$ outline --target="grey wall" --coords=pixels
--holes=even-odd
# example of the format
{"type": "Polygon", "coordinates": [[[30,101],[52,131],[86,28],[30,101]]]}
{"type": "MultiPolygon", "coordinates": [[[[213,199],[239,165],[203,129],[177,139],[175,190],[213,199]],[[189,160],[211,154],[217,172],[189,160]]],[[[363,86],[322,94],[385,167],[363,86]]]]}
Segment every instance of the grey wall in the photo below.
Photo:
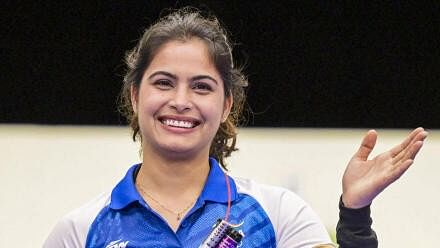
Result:
{"type": "MultiPolygon", "coordinates": [[[[58,219],[69,211],[79,206],[103,191],[110,190],[124,174],[130,165],[139,161],[137,144],[131,142],[128,129],[115,127],[24,126],[0,125],[0,247],[16,247],[19,240],[21,247],[39,247],[58,219]]],[[[337,221],[337,202],[341,192],[340,182],[346,163],[356,149],[365,130],[351,129],[240,129],[239,144],[240,150],[229,161],[232,174],[252,178],[260,182],[283,186],[295,191],[310,203],[332,233],[337,221]]],[[[384,192],[373,204],[374,227],[378,234],[381,247],[435,247],[438,233],[440,201],[437,193],[440,188],[438,158],[440,147],[440,131],[433,130],[415,164],[400,180],[384,192]]],[[[379,138],[376,151],[382,151],[400,142],[409,130],[379,130],[379,138]]]]}

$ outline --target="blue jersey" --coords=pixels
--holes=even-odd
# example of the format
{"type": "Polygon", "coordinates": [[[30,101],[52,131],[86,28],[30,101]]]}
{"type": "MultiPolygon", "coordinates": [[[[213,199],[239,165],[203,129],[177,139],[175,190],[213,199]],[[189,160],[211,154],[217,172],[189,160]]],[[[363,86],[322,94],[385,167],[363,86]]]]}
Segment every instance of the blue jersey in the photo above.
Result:
{"type": "MultiPolygon", "coordinates": [[[[103,194],[91,202],[67,215],[59,222],[46,241],[44,248],[75,247],[85,247],[90,248],[103,247],[107,248],[152,247],[162,248],[180,247],[197,248],[208,236],[217,220],[224,218],[227,209],[228,195],[224,173],[216,160],[210,159],[210,170],[206,183],[199,197],[191,210],[185,216],[175,233],[163,218],[148,206],[135,187],[135,174],[140,165],[136,165],[130,168],[125,176],[110,193],[103,194]]],[[[293,193],[285,189],[258,184],[250,180],[229,177],[231,192],[231,210],[229,218],[230,223],[243,223],[239,228],[244,235],[240,246],[244,248],[269,247],[312,247],[316,245],[330,243],[327,232],[317,217],[307,204],[293,193]]]]}

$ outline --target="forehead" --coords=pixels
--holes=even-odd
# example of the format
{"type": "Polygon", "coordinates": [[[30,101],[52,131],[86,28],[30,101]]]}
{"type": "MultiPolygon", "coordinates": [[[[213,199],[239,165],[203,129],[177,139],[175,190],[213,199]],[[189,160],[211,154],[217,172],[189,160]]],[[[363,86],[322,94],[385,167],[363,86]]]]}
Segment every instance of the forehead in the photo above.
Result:
{"type": "Polygon", "coordinates": [[[185,40],[171,40],[160,46],[144,73],[144,77],[152,74],[158,71],[165,71],[179,78],[190,78],[195,76],[206,75],[210,76],[223,85],[223,80],[212,59],[211,58],[207,44],[202,40],[198,38],[193,38],[185,40]]]}
{"type": "Polygon", "coordinates": [[[201,66],[213,66],[214,64],[212,59],[210,55],[209,49],[206,43],[202,40],[198,38],[194,37],[189,39],[181,40],[171,40],[163,44],[157,49],[152,58],[150,66],[156,62],[160,61],[161,62],[167,61],[178,62],[176,61],[185,62],[190,62],[197,59],[199,63],[202,62],[201,66]]]}

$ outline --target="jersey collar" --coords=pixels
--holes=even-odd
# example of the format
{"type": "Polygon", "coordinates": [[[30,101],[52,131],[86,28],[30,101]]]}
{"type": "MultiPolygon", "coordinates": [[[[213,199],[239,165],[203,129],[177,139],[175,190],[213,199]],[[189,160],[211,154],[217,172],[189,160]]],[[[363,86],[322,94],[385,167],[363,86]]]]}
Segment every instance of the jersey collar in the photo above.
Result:
{"type": "MultiPolygon", "coordinates": [[[[206,182],[203,190],[200,196],[199,200],[205,201],[209,201],[226,203],[228,200],[228,194],[225,176],[225,172],[221,168],[221,167],[215,158],[210,157],[209,161],[210,165],[210,171],[206,182]]],[[[231,192],[231,201],[235,200],[237,193],[236,186],[234,180],[229,176],[228,176],[231,192]]]]}
{"type": "MultiPolygon", "coordinates": [[[[116,210],[124,208],[134,202],[145,203],[135,186],[135,175],[140,165],[141,164],[136,164],[129,169],[123,179],[116,185],[111,194],[111,201],[109,207],[116,210]]],[[[219,164],[214,158],[209,158],[210,170],[207,180],[198,201],[210,201],[226,203],[228,199],[227,187],[224,173],[219,164]]],[[[231,201],[235,200],[237,193],[236,186],[234,180],[228,176],[231,192],[231,201]]]]}
{"type": "Polygon", "coordinates": [[[123,179],[118,183],[112,191],[111,196],[110,208],[115,209],[121,209],[133,202],[143,202],[142,198],[138,192],[135,186],[135,175],[137,171],[141,164],[136,164],[131,167],[127,172],[123,179]]]}

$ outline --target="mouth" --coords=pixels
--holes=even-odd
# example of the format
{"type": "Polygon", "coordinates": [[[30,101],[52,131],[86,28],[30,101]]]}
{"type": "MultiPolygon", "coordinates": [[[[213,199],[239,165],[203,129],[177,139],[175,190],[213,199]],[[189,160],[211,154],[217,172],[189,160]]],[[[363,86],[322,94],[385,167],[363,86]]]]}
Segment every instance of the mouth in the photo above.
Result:
{"type": "Polygon", "coordinates": [[[197,120],[192,118],[169,117],[168,117],[160,117],[159,120],[162,124],[171,127],[179,128],[190,129],[194,128],[199,125],[200,125],[200,121],[197,120]]]}

